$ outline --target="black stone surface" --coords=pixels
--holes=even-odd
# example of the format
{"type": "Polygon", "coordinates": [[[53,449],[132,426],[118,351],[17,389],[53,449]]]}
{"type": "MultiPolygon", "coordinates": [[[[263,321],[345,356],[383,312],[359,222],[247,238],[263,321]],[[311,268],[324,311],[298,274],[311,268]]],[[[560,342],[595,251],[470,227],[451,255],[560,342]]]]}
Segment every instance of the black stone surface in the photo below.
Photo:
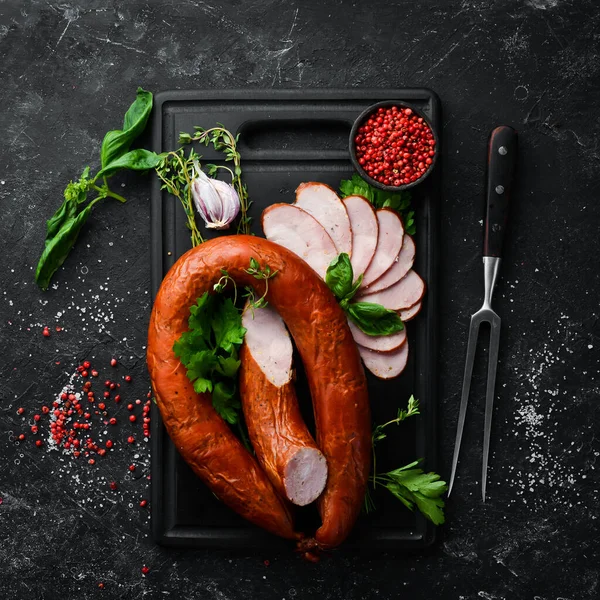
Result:
{"type": "MultiPolygon", "coordinates": [[[[3,258],[0,268],[1,344],[0,445],[0,597],[5,598],[311,598],[396,598],[585,600],[599,597],[598,492],[598,290],[598,178],[600,171],[598,103],[600,90],[599,9],[593,0],[534,0],[422,2],[159,2],[33,2],[10,0],[0,3],[0,128],[3,138],[0,160],[0,191],[3,258]],[[448,478],[462,374],[468,316],[480,304],[483,170],[487,132],[501,122],[519,129],[521,158],[510,231],[496,303],[503,327],[487,504],[479,499],[484,364],[478,366],[458,481],[437,546],[419,556],[355,555],[342,550],[314,565],[303,564],[294,554],[250,556],[160,549],[149,539],[148,512],[138,502],[148,495],[148,445],[141,442],[141,425],[128,423],[126,401],[145,397],[149,384],[144,362],[145,330],[149,313],[149,180],[130,175],[116,181],[129,203],[101,205],[48,293],[40,293],[33,283],[33,269],[42,246],[44,223],[58,205],[64,185],[88,163],[94,168],[104,131],[117,126],[138,84],[154,91],[173,88],[430,86],[441,96],[444,108],[444,203],[442,209],[442,293],[440,433],[441,471],[448,478]],[[94,427],[94,438],[115,440],[115,448],[95,465],[35,446],[29,429],[33,414],[59,394],[79,362],[89,358],[99,370],[98,391],[108,376],[122,382],[117,426],[94,427]],[[135,447],[124,442],[131,430],[138,435],[135,447]],[[13,438],[23,431],[28,438],[18,445],[13,438]],[[112,356],[119,358],[119,368],[108,366],[112,356]],[[51,338],[41,336],[44,325],[50,326],[51,338]]],[[[40,428],[47,438],[47,420],[40,428]]]]}

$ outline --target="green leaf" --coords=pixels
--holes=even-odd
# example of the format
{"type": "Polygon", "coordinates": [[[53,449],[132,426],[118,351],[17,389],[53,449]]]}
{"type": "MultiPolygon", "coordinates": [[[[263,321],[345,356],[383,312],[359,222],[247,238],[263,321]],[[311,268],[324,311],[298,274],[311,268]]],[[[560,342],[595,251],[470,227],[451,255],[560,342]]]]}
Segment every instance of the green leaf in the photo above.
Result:
{"type": "Polygon", "coordinates": [[[152,110],[153,97],[151,92],[138,88],[137,92],[136,99],[131,105],[125,115],[122,130],[114,130],[107,132],[103,140],[101,150],[101,165],[103,169],[128,151],[132,143],[144,130],[152,110]]]}
{"type": "Polygon", "coordinates": [[[444,523],[444,516],[443,509],[445,504],[441,496],[447,491],[447,484],[435,473],[425,473],[419,468],[413,468],[421,461],[416,461],[403,467],[390,472],[380,478],[386,481],[385,485],[395,496],[403,501],[410,508],[407,503],[415,504],[421,513],[436,525],[444,523]]]}
{"type": "Polygon", "coordinates": [[[197,379],[210,379],[214,370],[218,364],[217,357],[213,349],[208,349],[204,350],[201,350],[191,355],[189,363],[187,365],[187,375],[189,379],[193,381],[197,379]]]}
{"type": "Polygon", "coordinates": [[[159,165],[162,160],[163,156],[148,150],[142,149],[136,149],[126,153],[115,159],[108,164],[98,173],[96,177],[109,177],[118,171],[123,169],[127,169],[137,171],[144,171],[153,169],[159,165]]]}
{"type": "Polygon", "coordinates": [[[241,361],[236,359],[234,355],[226,357],[218,356],[218,364],[216,370],[221,374],[226,377],[231,378],[235,377],[240,367],[241,361]]]}
{"type": "Polygon", "coordinates": [[[201,393],[210,392],[213,390],[213,385],[212,380],[200,377],[194,381],[193,385],[194,389],[197,393],[201,393]]]}
{"type": "Polygon", "coordinates": [[[415,493],[414,496],[415,501],[420,512],[434,524],[439,525],[443,524],[445,520],[443,509],[445,505],[443,498],[428,498],[419,493],[415,493]]]}
{"type": "Polygon", "coordinates": [[[329,288],[339,300],[345,299],[352,292],[353,272],[351,263],[348,254],[342,253],[332,260],[326,271],[326,282],[329,288]]]}
{"type": "Polygon", "coordinates": [[[353,285],[349,293],[346,295],[345,299],[349,301],[349,300],[353,298],[359,289],[362,283],[364,276],[363,274],[360,274],[357,279],[355,283],[353,285]]]}
{"type": "Polygon", "coordinates": [[[398,314],[394,311],[388,309],[378,304],[366,302],[358,302],[347,305],[347,314],[354,324],[365,333],[372,336],[386,335],[390,335],[404,329],[404,326],[398,314]]]}
{"type": "Polygon", "coordinates": [[[236,396],[236,385],[232,382],[220,382],[215,385],[212,396],[212,402],[215,409],[224,420],[231,424],[235,424],[238,420],[238,415],[240,404],[236,396]]]}
{"type": "Polygon", "coordinates": [[[212,326],[215,336],[215,343],[217,348],[221,348],[227,352],[231,352],[234,344],[242,344],[246,329],[242,327],[241,314],[229,298],[225,298],[218,306],[212,320],[212,326]]]}
{"type": "MultiPolygon", "coordinates": [[[[92,205],[90,204],[75,216],[71,216],[64,219],[60,225],[56,224],[52,227],[58,227],[53,236],[46,240],[44,249],[37,265],[35,279],[38,285],[45,291],[48,287],[52,276],[56,271],[64,262],[76,241],[83,226],[91,212],[92,205]]],[[[65,210],[72,210],[71,207],[65,210]]]]}
{"type": "Polygon", "coordinates": [[[77,202],[70,198],[69,199],[65,198],[59,208],[47,222],[47,227],[46,240],[48,241],[56,235],[66,222],[75,217],[78,210],[77,202]]]}
{"type": "Polygon", "coordinates": [[[190,316],[188,320],[189,329],[203,335],[207,345],[210,343],[211,322],[217,301],[215,297],[205,292],[199,299],[198,297],[196,304],[190,307],[190,316]]]}
{"type": "Polygon", "coordinates": [[[190,363],[193,354],[196,352],[209,349],[209,348],[201,330],[194,329],[189,331],[184,332],[179,339],[175,342],[173,347],[174,353],[180,360],[182,364],[186,365],[190,363]]]}

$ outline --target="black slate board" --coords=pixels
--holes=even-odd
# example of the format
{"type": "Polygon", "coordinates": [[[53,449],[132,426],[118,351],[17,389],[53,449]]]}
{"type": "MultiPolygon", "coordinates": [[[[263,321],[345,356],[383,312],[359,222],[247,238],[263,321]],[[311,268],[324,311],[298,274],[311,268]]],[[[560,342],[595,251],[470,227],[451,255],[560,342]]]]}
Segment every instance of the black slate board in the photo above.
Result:
{"type": "MultiPolygon", "coordinates": [[[[426,89],[404,89],[356,90],[258,91],[169,91],[156,95],[153,125],[153,145],[156,152],[176,149],[179,131],[192,132],[195,124],[210,127],[219,121],[233,132],[241,132],[240,147],[244,177],[252,200],[253,232],[262,236],[258,217],[265,207],[276,202],[293,202],[295,189],[300,182],[313,180],[326,183],[337,189],[340,180],[352,174],[348,151],[348,135],[354,119],[369,105],[385,99],[405,100],[421,109],[428,117],[440,136],[440,101],[434,93],[426,89]]],[[[378,471],[395,468],[426,456],[425,469],[436,469],[437,338],[436,297],[437,233],[440,163],[424,183],[413,190],[413,204],[416,209],[416,270],[426,281],[428,289],[420,315],[408,325],[410,356],[406,370],[399,379],[385,382],[369,376],[369,388],[374,422],[381,423],[394,418],[398,408],[405,405],[411,393],[421,400],[421,415],[389,431],[388,438],[378,445],[378,471]]],[[[154,410],[152,422],[152,530],[156,542],[169,546],[241,549],[289,547],[289,543],[279,540],[246,522],[216,499],[178,455],[161,422],[158,410],[154,410]]],[[[373,514],[361,516],[346,546],[369,550],[415,550],[424,548],[434,542],[435,528],[420,515],[411,513],[383,489],[373,495],[378,508],[373,514]]],[[[191,247],[184,213],[177,200],[162,191],[156,178],[152,192],[152,293],[154,298],[163,277],[178,257],[191,247]]],[[[222,156],[210,148],[197,148],[207,162],[221,163],[222,156]]],[[[300,372],[298,379],[298,397],[308,399],[308,391],[300,372]]],[[[301,518],[314,518],[309,509],[301,518]]],[[[303,408],[307,415],[310,409],[306,401],[303,408]]]]}

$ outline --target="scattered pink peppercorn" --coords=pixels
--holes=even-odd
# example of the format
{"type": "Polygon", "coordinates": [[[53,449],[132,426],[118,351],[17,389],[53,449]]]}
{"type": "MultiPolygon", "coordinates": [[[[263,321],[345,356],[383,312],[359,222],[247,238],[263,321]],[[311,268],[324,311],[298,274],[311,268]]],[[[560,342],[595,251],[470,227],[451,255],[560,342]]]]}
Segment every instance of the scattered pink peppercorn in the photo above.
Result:
{"type": "Polygon", "coordinates": [[[127,442],[130,444],[131,444],[135,443],[135,439],[134,436],[130,436],[127,438],[127,442]]]}
{"type": "Polygon", "coordinates": [[[131,464],[128,468],[130,472],[134,472],[136,469],[135,465],[131,464]]]}
{"type": "Polygon", "coordinates": [[[114,482],[110,482],[109,486],[111,490],[116,490],[118,486],[117,487],[117,483],[113,481],[114,482]]]}
{"type": "Polygon", "coordinates": [[[112,425],[116,425],[117,423],[117,419],[113,417],[111,419],[110,417],[109,423],[112,425]]]}
{"type": "Polygon", "coordinates": [[[48,327],[47,326],[43,328],[43,332],[42,332],[44,337],[50,337],[50,335],[51,335],[48,327]]]}
{"type": "Polygon", "coordinates": [[[85,361],[83,362],[83,366],[85,369],[89,369],[91,367],[91,363],[89,361],[85,361]]]}
{"type": "Polygon", "coordinates": [[[132,377],[130,375],[126,375],[125,378],[124,378],[126,382],[130,382],[132,381],[132,377]]]}
{"type": "Polygon", "coordinates": [[[146,507],[148,503],[147,500],[143,499],[140,502],[140,506],[141,508],[145,508],[146,507]]]}
{"type": "Polygon", "coordinates": [[[141,569],[141,570],[144,575],[148,574],[150,569],[146,566],[144,565],[141,569]]]}
{"type": "Polygon", "coordinates": [[[42,447],[43,445],[43,444],[42,440],[38,440],[40,439],[36,440],[35,445],[38,447],[42,447]]]}
{"type": "Polygon", "coordinates": [[[110,364],[112,367],[116,367],[117,365],[117,360],[114,358],[112,358],[110,362],[110,364]]]}
{"type": "Polygon", "coordinates": [[[136,421],[137,420],[135,414],[134,416],[133,414],[129,416],[130,423],[131,421],[132,423],[136,421]]]}
{"type": "Polygon", "coordinates": [[[94,370],[92,370],[91,373],[93,377],[98,377],[99,374],[98,371],[94,370]]]}
{"type": "Polygon", "coordinates": [[[21,441],[25,440],[25,434],[20,434],[18,437],[19,440],[21,441]]]}
{"type": "Polygon", "coordinates": [[[107,440],[105,443],[106,448],[109,449],[113,447],[113,442],[111,440],[107,440]]]}
{"type": "Polygon", "coordinates": [[[25,411],[23,407],[21,407],[17,409],[17,413],[18,415],[22,415],[25,411]]]}

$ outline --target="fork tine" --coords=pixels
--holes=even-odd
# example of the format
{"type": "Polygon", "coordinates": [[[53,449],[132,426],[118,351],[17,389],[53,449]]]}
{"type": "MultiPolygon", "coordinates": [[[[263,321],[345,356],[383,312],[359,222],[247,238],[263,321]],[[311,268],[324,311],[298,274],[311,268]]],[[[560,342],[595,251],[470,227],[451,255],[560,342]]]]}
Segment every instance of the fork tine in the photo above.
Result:
{"type": "Polygon", "coordinates": [[[484,424],[483,459],[482,470],[482,499],[485,503],[486,495],[487,473],[492,421],[496,377],[499,351],[500,333],[501,320],[497,317],[490,321],[491,328],[490,334],[488,372],[484,424]]]}
{"type": "Polygon", "coordinates": [[[462,393],[458,419],[457,432],[454,449],[451,474],[447,496],[449,497],[452,490],[455,477],[465,421],[471,382],[475,353],[480,325],[482,321],[478,314],[471,316],[467,351],[463,381],[462,393]]]}

